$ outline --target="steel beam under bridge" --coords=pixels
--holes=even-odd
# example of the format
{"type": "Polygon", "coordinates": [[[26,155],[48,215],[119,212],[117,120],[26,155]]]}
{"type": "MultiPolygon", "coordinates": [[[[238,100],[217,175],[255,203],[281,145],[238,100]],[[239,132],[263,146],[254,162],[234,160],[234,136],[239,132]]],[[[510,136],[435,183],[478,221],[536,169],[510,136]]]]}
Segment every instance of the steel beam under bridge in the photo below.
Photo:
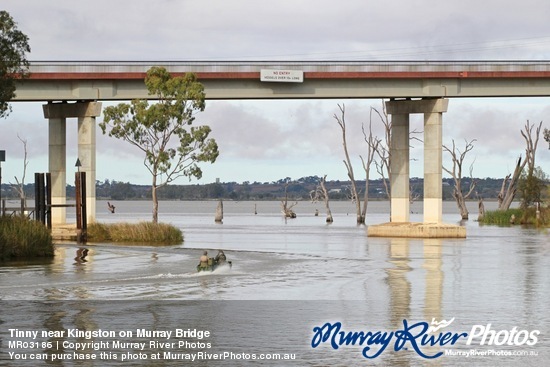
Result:
{"type": "Polygon", "coordinates": [[[191,62],[159,61],[141,62],[89,61],[70,62],[36,61],[30,64],[30,78],[18,82],[15,101],[33,101],[130,100],[136,98],[150,98],[143,82],[147,70],[153,66],[163,66],[175,75],[190,72],[196,73],[199,79],[204,84],[207,99],[314,99],[337,98],[427,98],[478,97],[519,97],[550,96],[550,61],[451,61],[407,62],[403,61],[357,62],[288,62],[204,61],[191,62]],[[301,82],[268,82],[260,80],[261,70],[283,70],[297,72],[303,75],[301,82]]]}

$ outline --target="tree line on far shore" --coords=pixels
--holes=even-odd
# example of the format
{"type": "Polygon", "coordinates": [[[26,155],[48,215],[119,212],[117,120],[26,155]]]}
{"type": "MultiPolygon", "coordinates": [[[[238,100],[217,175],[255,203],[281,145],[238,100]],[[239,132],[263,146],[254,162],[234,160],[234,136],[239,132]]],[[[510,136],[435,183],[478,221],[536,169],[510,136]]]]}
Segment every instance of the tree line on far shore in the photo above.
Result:
{"type": "MultiPolygon", "coordinates": [[[[322,177],[310,176],[293,180],[288,177],[277,181],[267,182],[224,182],[204,184],[180,185],[168,185],[158,190],[157,194],[160,200],[211,200],[215,199],[234,200],[282,200],[285,196],[285,186],[287,186],[288,200],[311,200],[311,193],[317,186],[322,177]]],[[[96,181],[96,195],[97,199],[116,200],[151,200],[151,186],[106,179],[102,182],[96,181]]],[[[502,184],[503,179],[489,178],[472,178],[477,182],[476,191],[486,200],[497,200],[502,184]]],[[[331,200],[351,200],[350,181],[333,180],[325,183],[331,200]]],[[[369,199],[374,200],[387,200],[383,182],[380,178],[375,180],[369,180],[369,199]]],[[[421,200],[423,193],[423,178],[411,178],[410,186],[415,196],[410,200],[421,200]]],[[[450,178],[443,178],[443,200],[453,200],[454,179],[450,178]]],[[[11,200],[16,200],[20,197],[18,191],[11,185],[2,183],[2,197],[11,200]]],[[[25,184],[24,190],[27,198],[34,198],[34,184],[25,184]]],[[[67,185],[67,195],[69,199],[74,196],[75,186],[67,185]]],[[[469,178],[462,181],[464,187],[470,187],[469,178]]],[[[365,187],[364,181],[357,181],[358,186],[365,187]]],[[[545,198],[549,193],[544,193],[545,198]]]]}

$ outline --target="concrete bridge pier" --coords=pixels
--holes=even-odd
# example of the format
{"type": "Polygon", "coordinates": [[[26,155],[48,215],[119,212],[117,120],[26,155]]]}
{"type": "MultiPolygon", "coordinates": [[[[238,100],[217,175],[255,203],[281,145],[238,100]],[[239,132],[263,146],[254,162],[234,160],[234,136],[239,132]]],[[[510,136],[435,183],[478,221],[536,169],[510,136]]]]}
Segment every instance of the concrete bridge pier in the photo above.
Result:
{"type": "Polygon", "coordinates": [[[442,217],[442,138],[442,114],[447,111],[448,103],[448,99],[438,99],[436,100],[427,100],[426,106],[420,106],[424,111],[424,197],[423,201],[424,207],[424,223],[442,223],[442,217]]]}
{"type": "MultiPolygon", "coordinates": [[[[92,101],[70,103],[50,103],[43,105],[44,116],[49,122],[49,170],[52,182],[52,204],[66,204],[66,184],[67,180],[66,167],[66,118],[78,118],[78,157],[81,163],[80,171],[86,171],[86,185],[87,221],[91,223],[95,222],[96,212],[96,193],[95,189],[96,175],[96,119],[101,113],[101,103],[92,101]]],[[[66,208],[53,208],[52,213],[52,225],[66,224],[66,208]]]]}
{"type": "Polygon", "coordinates": [[[368,235],[382,237],[412,237],[427,238],[466,237],[466,232],[464,227],[442,223],[442,114],[448,110],[448,99],[432,99],[408,100],[392,100],[386,103],[387,112],[392,115],[392,135],[390,151],[391,161],[390,175],[391,193],[391,214],[389,223],[368,227],[368,235]],[[409,218],[410,209],[409,166],[409,116],[413,113],[424,113],[424,218],[422,223],[410,223],[409,218]]]}
{"type": "Polygon", "coordinates": [[[390,222],[409,222],[410,205],[409,168],[409,114],[394,114],[392,117],[392,134],[390,150],[391,159],[390,164],[390,179],[391,199],[390,222]]]}

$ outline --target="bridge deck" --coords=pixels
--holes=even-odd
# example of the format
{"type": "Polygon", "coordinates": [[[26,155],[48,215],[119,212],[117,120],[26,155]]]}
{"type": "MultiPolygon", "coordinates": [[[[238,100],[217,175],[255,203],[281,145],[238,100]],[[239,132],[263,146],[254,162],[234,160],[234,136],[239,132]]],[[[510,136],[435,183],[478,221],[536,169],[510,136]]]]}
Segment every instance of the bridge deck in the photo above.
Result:
{"type": "Polygon", "coordinates": [[[372,62],[350,61],[249,61],[33,61],[30,65],[30,78],[18,83],[16,100],[24,101],[73,100],[127,100],[135,98],[148,98],[143,82],[147,70],[153,66],[164,66],[175,75],[190,72],[196,73],[205,86],[208,99],[288,99],[311,98],[390,98],[409,97],[414,98],[533,96],[550,96],[550,61],[534,61],[380,61],[372,62]],[[290,70],[303,70],[303,83],[260,82],[261,69],[290,70]]]}
{"type": "Polygon", "coordinates": [[[309,78],[364,78],[451,77],[550,77],[550,61],[428,61],[424,62],[414,61],[390,61],[368,62],[346,61],[339,62],[329,61],[307,62],[276,62],[262,61],[252,62],[230,61],[80,61],[36,61],[31,63],[32,78],[39,79],[72,78],[77,75],[83,78],[114,79],[128,79],[141,78],[151,66],[162,66],[174,73],[194,72],[206,78],[257,78],[261,69],[302,70],[309,78]]]}

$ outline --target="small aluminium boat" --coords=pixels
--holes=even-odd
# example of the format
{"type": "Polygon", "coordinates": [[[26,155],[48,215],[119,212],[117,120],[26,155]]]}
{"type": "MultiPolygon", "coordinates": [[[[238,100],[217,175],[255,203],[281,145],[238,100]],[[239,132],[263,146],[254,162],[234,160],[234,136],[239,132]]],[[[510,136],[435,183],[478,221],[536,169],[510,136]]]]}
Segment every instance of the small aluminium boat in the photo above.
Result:
{"type": "Polygon", "coordinates": [[[225,260],[221,261],[216,261],[214,258],[210,257],[207,262],[202,262],[197,265],[197,271],[200,272],[205,271],[209,271],[211,272],[220,267],[227,266],[232,267],[232,262],[230,261],[225,260]]]}

